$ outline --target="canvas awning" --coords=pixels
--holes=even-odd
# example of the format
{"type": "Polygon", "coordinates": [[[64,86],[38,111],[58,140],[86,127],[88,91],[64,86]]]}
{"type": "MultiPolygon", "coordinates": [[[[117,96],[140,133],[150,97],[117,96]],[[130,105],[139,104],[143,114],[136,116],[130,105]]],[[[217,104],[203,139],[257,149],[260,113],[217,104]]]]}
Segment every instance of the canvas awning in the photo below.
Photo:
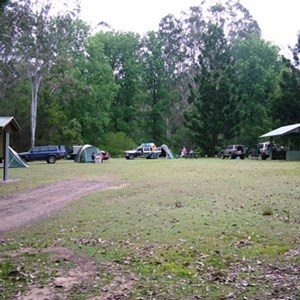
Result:
{"type": "Polygon", "coordinates": [[[283,126],[267,133],[260,136],[258,137],[261,138],[278,136],[283,136],[296,134],[300,134],[300,122],[299,124],[295,124],[291,125],[283,126]]]}

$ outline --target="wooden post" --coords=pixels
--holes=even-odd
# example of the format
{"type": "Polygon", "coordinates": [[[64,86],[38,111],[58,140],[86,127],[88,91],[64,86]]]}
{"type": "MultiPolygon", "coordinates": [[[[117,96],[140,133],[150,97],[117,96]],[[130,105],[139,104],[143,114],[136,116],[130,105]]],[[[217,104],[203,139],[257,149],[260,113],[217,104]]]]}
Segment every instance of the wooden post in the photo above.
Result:
{"type": "Polygon", "coordinates": [[[9,180],[8,179],[8,174],[9,156],[9,147],[8,149],[9,143],[9,134],[8,132],[4,132],[3,135],[3,144],[4,162],[4,166],[3,181],[9,180]]]}

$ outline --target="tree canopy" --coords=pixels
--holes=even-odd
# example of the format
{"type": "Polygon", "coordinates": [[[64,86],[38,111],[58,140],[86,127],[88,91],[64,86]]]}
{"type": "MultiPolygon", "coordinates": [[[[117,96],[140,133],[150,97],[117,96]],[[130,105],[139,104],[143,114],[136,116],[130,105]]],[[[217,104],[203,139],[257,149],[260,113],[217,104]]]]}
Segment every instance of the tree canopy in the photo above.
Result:
{"type": "Polygon", "coordinates": [[[280,55],[279,48],[262,38],[259,25],[246,8],[238,1],[230,0],[222,4],[205,1],[178,16],[168,15],[160,20],[158,32],[152,31],[142,36],[132,32],[118,32],[110,28],[92,33],[88,25],[78,18],[79,7],[53,15],[51,11],[51,1],[46,0],[37,6],[32,0],[0,1],[0,115],[14,115],[22,125],[22,133],[13,139],[14,147],[20,151],[35,144],[56,143],[68,145],[88,143],[115,150],[120,148],[110,143],[109,139],[117,141],[119,137],[131,147],[133,142],[137,144],[146,141],[153,141],[159,144],[167,143],[177,151],[184,145],[190,148],[196,148],[203,153],[213,155],[217,148],[233,142],[249,145],[255,142],[260,134],[277,126],[298,122],[300,109],[299,34],[291,51],[292,60],[280,55]]]}

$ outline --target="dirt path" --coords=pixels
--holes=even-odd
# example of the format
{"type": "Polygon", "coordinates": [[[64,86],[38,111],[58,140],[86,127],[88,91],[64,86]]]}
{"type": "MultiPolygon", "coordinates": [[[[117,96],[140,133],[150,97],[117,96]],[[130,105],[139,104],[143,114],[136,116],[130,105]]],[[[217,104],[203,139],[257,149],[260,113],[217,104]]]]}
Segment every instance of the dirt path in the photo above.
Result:
{"type": "Polygon", "coordinates": [[[8,196],[0,197],[0,234],[16,228],[20,226],[24,226],[36,221],[48,218],[58,212],[70,202],[79,199],[83,196],[100,190],[121,188],[126,186],[113,186],[111,182],[88,181],[76,180],[74,181],[61,182],[18,193],[8,196]]]}
{"type": "MultiPolygon", "coordinates": [[[[47,285],[41,285],[38,281],[30,286],[24,293],[19,293],[12,299],[19,300],[62,299],[68,299],[70,291],[75,285],[84,285],[88,287],[94,284],[101,286],[101,278],[98,272],[110,273],[113,277],[111,284],[102,287],[101,295],[89,300],[108,300],[125,299],[126,292],[130,290],[135,281],[134,275],[130,274],[124,274],[119,265],[103,262],[99,266],[88,257],[77,255],[73,250],[61,247],[43,249],[42,251],[51,253],[51,259],[55,261],[61,260],[74,264],[74,268],[58,271],[57,276],[52,278],[47,285]]],[[[80,199],[82,196],[106,189],[118,189],[127,187],[127,184],[115,186],[110,182],[88,181],[77,180],[73,181],[61,182],[21,192],[8,196],[0,196],[0,234],[16,228],[22,226],[31,224],[32,222],[48,218],[58,212],[70,202],[80,199]]],[[[41,250],[26,248],[21,248],[14,251],[5,252],[5,256],[20,256],[24,253],[30,253],[41,250]]]]}

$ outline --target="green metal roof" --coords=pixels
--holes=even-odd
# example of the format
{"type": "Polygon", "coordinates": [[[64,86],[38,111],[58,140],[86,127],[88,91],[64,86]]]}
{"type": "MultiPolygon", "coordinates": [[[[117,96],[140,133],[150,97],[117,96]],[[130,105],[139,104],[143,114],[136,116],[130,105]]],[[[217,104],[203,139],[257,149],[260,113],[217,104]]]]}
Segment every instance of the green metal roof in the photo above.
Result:
{"type": "Polygon", "coordinates": [[[282,136],[295,133],[299,133],[300,135],[300,123],[291,125],[283,126],[274,130],[260,136],[258,137],[260,138],[269,137],[278,136],[282,136]]]}

